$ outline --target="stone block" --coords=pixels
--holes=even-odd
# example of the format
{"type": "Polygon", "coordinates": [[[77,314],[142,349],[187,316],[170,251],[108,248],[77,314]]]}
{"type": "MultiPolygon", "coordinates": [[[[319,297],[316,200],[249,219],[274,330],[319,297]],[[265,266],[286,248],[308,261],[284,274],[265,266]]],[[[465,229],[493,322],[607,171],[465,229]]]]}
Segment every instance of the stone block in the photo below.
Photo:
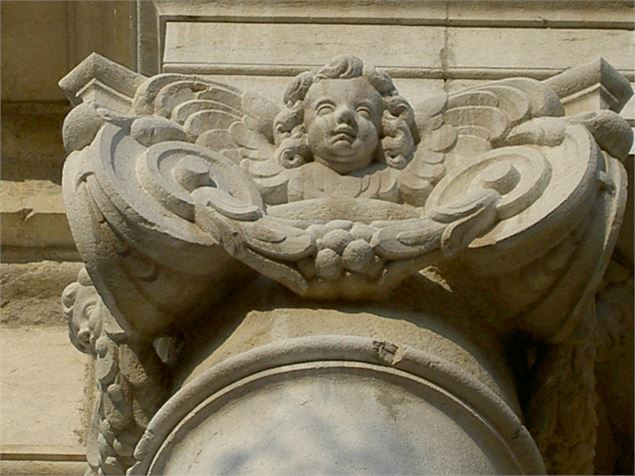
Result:
{"type": "Polygon", "coordinates": [[[75,249],[66,217],[60,186],[48,181],[34,181],[28,180],[23,182],[12,182],[4,181],[0,182],[0,196],[2,200],[0,211],[3,223],[1,236],[3,249],[8,253],[8,260],[15,260],[12,255],[29,253],[24,249],[39,248],[46,251],[52,256],[56,254],[69,257],[76,256],[75,249]]]}
{"type": "Polygon", "coordinates": [[[628,71],[632,76],[635,63],[635,46],[632,32],[627,30],[559,29],[531,28],[520,29],[514,28],[448,28],[447,63],[449,68],[475,69],[470,75],[475,79],[479,79],[478,71],[482,71],[482,79],[489,79],[494,75],[504,77],[525,75],[527,70],[538,69],[544,79],[568,67],[581,63],[580,58],[602,57],[616,69],[622,71],[628,71]]]}
{"type": "MultiPolygon", "coordinates": [[[[65,323],[60,302],[60,296],[64,287],[75,280],[81,264],[72,262],[43,261],[32,263],[4,263],[0,265],[2,279],[1,324],[13,327],[20,327],[26,325],[49,325],[64,326],[65,323]]],[[[71,348],[67,341],[66,345],[71,348]]]]}
{"type": "Polygon", "coordinates": [[[633,26],[627,19],[633,12],[632,2],[606,0],[601,3],[604,8],[599,8],[596,2],[569,0],[520,0],[489,2],[476,2],[468,0],[445,0],[447,7],[447,16],[452,24],[487,25],[492,27],[505,25],[551,27],[567,27],[628,28],[633,26]]]}
{"type": "Polygon", "coordinates": [[[272,71],[288,76],[297,74],[309,66],[320,66],[337,54],[355,54],[376,66],[398,68],[437,68],[441,66],[440,57],[444,42],[444,27],[415,28],[407,26],[361,25],[321,25],[309,24],[300,26],[293,24],[247,23],[238,27],[233,23],[167,22],[163,63],[165,71],[182,71],[186,64],[191,72],[208,73],[271,75],[272,71]],[[374,48],[379,38],[391,38],[379,48],[374,48]],[[403,49],[403,45],[412,45],[417,47],[403,49]]]}
{"type": "Polygon", "coordinates": [[[91,406],[92,382],[92,367],[89,359],[76,351],[69,345],[67,331],[65,327],[44,327],[0,328],[2,375],[2,404],[0,408],[0,447],[5,459],[44,459],[77,460],[84,451],[88,414],[91,406]]]}

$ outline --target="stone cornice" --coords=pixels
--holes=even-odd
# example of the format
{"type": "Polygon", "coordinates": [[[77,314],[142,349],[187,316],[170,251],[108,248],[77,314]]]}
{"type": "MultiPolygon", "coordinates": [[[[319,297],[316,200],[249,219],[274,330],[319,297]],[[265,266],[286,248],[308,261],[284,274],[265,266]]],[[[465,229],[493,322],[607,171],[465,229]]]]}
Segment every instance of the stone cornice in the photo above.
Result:
{"type": "Polygon", "coordinates": [[[146,78],[96,53],[92,53],[63,78],[59,81],[59,85],[65,92],[71,104],[77,105],[83,101],[85,96],[92,88],[101,86],[107,93],[116,94],[120,99],[131,98],[136,90],[146,78]]]}

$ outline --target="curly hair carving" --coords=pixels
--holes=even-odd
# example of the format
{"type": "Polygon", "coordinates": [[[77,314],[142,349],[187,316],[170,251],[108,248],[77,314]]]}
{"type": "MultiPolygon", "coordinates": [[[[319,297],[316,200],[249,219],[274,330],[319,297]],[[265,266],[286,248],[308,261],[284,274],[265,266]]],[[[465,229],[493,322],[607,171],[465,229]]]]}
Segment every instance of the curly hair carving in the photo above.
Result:
{"type": "Polygon", "coordinates": [[[274,136],[276,148],[276,158],[284,168],[294,168],[313,161],[312,151],[308,145],[304,123],[304,98],[312,85],[324,79],[350,79],[362,77],[382,96],[384,108],[381,124],[382,134],[377,159],[396,169],[403,169],[413,157],[419,138],[418,131],[415,124],[414,111],[406,99],[399,95],[390,76],[385,72],[364,64],[358,57],[342,55],[335,58],[325,66],[299,74],[289,86],[284,95],[284,106],[274,120],[274,136]]]}

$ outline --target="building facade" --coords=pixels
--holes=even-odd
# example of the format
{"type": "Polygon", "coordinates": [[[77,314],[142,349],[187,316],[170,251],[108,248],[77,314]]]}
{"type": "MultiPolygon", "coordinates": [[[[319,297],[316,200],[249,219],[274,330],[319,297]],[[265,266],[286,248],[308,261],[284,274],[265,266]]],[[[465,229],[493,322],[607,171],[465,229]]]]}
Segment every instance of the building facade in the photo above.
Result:
{"type": "MultiPolygon", "coordinates": [[[[386,71],[417,113],[428,97],[439,97],[510,77],[525,77],[543,82],[557,95],[567,116],[601,110],[618,112],[633,128],[635,106],[623,84],[635,81],[634,7],[632,2],[440,1],[340,2],[211,2],[154,0],[135,2],[2,2],[2,376],[1,438],[2,466],[6,474],[82,474],[86,467],[86,450],[96,402],[100,401],[93,359],[72,349],[60,297],[64,289],[75,281],[83,266],[67,219],[62,190],[62,168],[68,151],[83,149],[84,132],[76,122],[64,129],[67,152],[62,141],[64,119],[75,105],[93,100],[103,106],[130,102],[143,78],[162,73],[193,75],[257,94],[280,105],[287,86],[298,73],[327,64],[336,55],[353,55],[386,71]]],[[[378,338],[388,335],[401,342],[408,342],[409,327],[397,331],[384,321],[411,322],[421,305],[404,294],[430,292],[430,300],[439,299],[437,314],[452,322],[478,306],[479,297],[466,294],[467,309],[441,294],[404,287],[398,311],[364,307],[306,304],[282,293],[265,279],[248,282],[248,308],[235,314],[236,294],[219,294],[213,311],[229,316],[229,328],[203,325],[182,331],[187,365],[176,369],[168,394],[191,383],[197,374],[251,348],[266,347],[270,353],[257,358],[276,360],[283,338],[332,335],[378,338]],[[193,337],[199,330],[208,340],[193,337]],[[345,318],[358,313],[354,322],[345,318]]],[[[628,196],[621,229],[592,290],[594,315],[609,322],[598,339],[611,343],[594,349],[596,435],[579,460],[593,453],[591,470],[598,474],[633,474],[633,200],[628,196]]],[[[460,355],[462,338],[479,340],[474,362],[457,360],[507,395],[506,385],[512,386],[521,416],[527,418],[529,374],[515,370],[507,377],[495,369],[497,360],[513,360],[506,340],[498,357],[492,343],[470,324],[451,324],[447,343],[436,339],[442,333],[432,319],[422,328],[435,329],[435,337],[419,337],[414,347],[440,345],[440,354],[460,355]]],[[[266,403],[256,401],[236,416],[215,419],[213,424],[232,433],[232,422],[266,409],[266,403]]],[[[344,393],[330,402],[333,422],[360,426],[337,412],[352,405],[344,393]]],[[[399,456],[415,466],[371,466],[375,472],[407,472],[424,462],[399,456]]],[[[302,342],[296,353],[324,352],[332,342],[302,342]]],[[[517,288],[510,301],[523,302],[539,278],[532,275],[525,287],[517,288]]],[[[238,431],[234,438],[247,449],[266,437],[238,431]]],[[[172,465],[186,464],[192,447],[173,449],[172,465]]],[[[633,181],[633,150],[622,159],[631,192],[633,181]]],[[[340,344],[366,362],[364,345],[349,341],[340,344]]],[[[320,398],[310,387],[296,389],[287,381],[289,394],[320,398]]],[[[366,402],[377,392],[393,393],[377,384],[361,391],[366,402]]],[[[155,472],[174,470],[159,454],[153,462],[155,472]]],[[[522,359],[539,358],[540,345],[531,343],[522,359]]],[[[517,471],[494,457],[501,467],[483,465],[482,471],[517,471]]],[[[461,280],[449,273],[444,285],[461,289],[461,280]]],[[[412,452],[450,451],[429,446],[429,439],[412,452]]],[[[417,412],[404,405],[402,418],[416,422],[417,412]]],[[[616,156],[619,145],[607,145],[594,135],[602,149],[616,156]]],[[[523,472],[537,471],[525,449],[525,456],[523,472]]],[[[377,407],[360,407],[360,415],[377,415],[377,407]]],[[[352,388],[365,388],[367,381],[346,382],[352,388]]],[[[277,435],[281,441],[293,442],[293,433],[277,435]]],[[[559,295],[564,307],[570,298],[574,291],[559,295]]],[[[452,426],[448,421],[431,419],[437,427],[452,426]]],[[[397,448],[401,437],[389,435],[397,448]]],[[[557,286],[547,278],[546,289],[557,286]]],[[[459,432],[445,437],[460,440],[459,432]]],[[[184,439],[196,445],[195,435],[184,439]]],[[[295,422],[307,416],[297,412],[295,422]]],[[[531,322],[523,329],[531,335],[531,322]]],[[[89,268],[93,282],[97,273],[89,268]]]]}

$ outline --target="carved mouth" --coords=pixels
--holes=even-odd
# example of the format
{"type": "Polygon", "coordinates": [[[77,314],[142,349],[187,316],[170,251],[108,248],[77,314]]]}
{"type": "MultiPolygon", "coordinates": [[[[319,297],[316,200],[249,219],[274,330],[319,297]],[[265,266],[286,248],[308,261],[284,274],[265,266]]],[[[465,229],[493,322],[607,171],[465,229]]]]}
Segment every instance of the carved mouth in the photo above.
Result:
{"type": "Polygon", "coordinates": [[[356,133],[355,133],[354,129],[348,126],[340,126],[335,129],[332,133],[334,143],[335,142],[344,141],[349,143],[353,143],[356,137],[356,133]]]}

